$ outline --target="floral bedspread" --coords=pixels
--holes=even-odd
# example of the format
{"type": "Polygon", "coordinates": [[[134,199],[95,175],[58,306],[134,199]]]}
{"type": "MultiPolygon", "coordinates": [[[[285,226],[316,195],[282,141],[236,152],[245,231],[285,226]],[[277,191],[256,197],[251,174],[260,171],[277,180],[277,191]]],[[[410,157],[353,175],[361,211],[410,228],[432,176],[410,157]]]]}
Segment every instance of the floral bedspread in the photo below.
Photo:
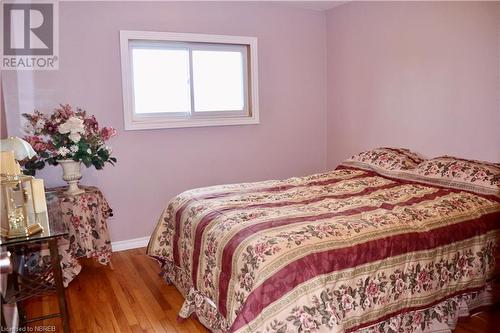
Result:
{"type": "Polygon", "coordinates": [[[165,209],[150,240],[148,254],[160,261],[165,278],[176,285],[186,299],[179,316],[186,318],[195,312],[201,322],[213,331],[228,332],[387,332],[396,331],[409,332],[427,327],[434,321],[447,321],[460,304],[470,305],[470,301],[485,292],[494,272],[496,239],[500,233],[500,199],[459,190],[381,176],[375,172],[346,167],[342,167],[334,171],[305,177],[282,180],[209,187],[187,191],[174,198],[165,209]]]}
{"type": "MultiPolygon", "coordinates": [[[[107,224],[107,220],[112,214],[112,210],[100,190],[96,187],[84,186],[85,193],[74,196],[65,196],[63,193],[66,188],[54,188],[47,191],[47,205],[51,227],[61,228],[61,223],[69,233],[58,241],[64,285],[67,286],[82,270],[77,258],[91,258],[104,265],[110,262],[112,251],[107,224]]],[[[41,252],[35,252],[27,262],[31,271],[36,271],[39,266],[50,262],[49,249],[42,249],[41,252]]]]}

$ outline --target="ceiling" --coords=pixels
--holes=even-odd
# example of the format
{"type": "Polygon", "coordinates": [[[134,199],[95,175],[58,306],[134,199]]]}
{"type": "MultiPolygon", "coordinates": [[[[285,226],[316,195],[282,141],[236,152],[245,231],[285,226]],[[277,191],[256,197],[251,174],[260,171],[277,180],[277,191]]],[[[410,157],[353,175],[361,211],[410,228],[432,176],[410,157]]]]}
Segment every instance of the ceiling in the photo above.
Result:
{"type": "MultiPolygon", "coordinates": [[[[270,4],[289,6],[298,8],[314,10],[322,11],[331,9],[346,3],[351,0],[341,1],[331,1],[327,0],[323,1],[293,1],[271,0],[266,1],[258,0],[200,0],[206,2],[214,1],[231,2],[250,2],[270,4]]],[[[155,1],[176,2],[174,1],[186,2],[193,1],[191,0],[86,0],[90,1],[145,1],[143,2],[151,1],[155,1]]],[[[58,0],[61,1],[84,1],[82,0],[58,0]]]]}
{"type": "Polygon", "coordinates": [[[267,2],[272,2],[278,4],[278,3],[299,8],[316,10],[321,11],[328,10],[346,3],[349,1],[269,1],[267,2]]]}

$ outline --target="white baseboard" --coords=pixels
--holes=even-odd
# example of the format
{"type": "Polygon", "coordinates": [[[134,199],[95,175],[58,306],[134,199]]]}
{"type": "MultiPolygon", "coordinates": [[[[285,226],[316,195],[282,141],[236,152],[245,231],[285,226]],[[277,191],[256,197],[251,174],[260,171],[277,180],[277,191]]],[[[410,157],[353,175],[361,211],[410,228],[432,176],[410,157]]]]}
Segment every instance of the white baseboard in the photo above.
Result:
{"type": "Polygon", "coordinates": [[[149,241],[150,238],[151,237],[148,236],[144,237],[126,240],[113,242],[111,243],[113,252],[123,251],[125,250],[146,247],[149,241]]]}

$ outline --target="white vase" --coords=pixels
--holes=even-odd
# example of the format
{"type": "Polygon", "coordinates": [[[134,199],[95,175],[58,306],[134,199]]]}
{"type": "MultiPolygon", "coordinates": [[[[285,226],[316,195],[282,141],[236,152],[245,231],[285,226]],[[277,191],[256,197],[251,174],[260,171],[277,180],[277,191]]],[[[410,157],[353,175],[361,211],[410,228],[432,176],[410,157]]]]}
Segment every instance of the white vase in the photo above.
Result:
{"type": "Polygon", "coordinates": [[[61,166],[63,170],[63,179],[68,183],[69,187],[64,193],[67,195],[75,195],[79,194],[84,193],[84,190],[78,187],[78,183],[82,176],[80,171],[81,169],[81,162],[68,159],[63,160],[59,160],[57,161],[61,166]]]}

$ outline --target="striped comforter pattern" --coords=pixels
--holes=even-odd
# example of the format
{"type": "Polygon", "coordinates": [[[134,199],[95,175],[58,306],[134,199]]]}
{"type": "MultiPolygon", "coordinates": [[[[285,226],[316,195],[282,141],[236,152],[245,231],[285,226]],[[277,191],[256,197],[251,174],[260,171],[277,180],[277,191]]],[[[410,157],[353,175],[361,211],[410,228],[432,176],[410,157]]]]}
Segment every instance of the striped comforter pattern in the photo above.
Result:
{"type": "Polygon", "coordinates": [[[406,313],[405,320],[398,325],[405,331],[426,328],[432,321],[445,315],[424,310],[450,299],[481,292],[492,277],[495,265],[494,250],[500,227],[500,203],[498,198],[447,188],[387,177],[373,172],[350,167],[342,167],[330,172],[281,180],[208,187],[186,191],[171,200],[161,217],[148,245],[148,254],[161,262],[166,279],[175,284],[187,299],[179,315],[186,318],[194,312],[202,323],[215,332],[348,332],[374,327],[379,331],[391,331],[389,318],[406,313]]]}

